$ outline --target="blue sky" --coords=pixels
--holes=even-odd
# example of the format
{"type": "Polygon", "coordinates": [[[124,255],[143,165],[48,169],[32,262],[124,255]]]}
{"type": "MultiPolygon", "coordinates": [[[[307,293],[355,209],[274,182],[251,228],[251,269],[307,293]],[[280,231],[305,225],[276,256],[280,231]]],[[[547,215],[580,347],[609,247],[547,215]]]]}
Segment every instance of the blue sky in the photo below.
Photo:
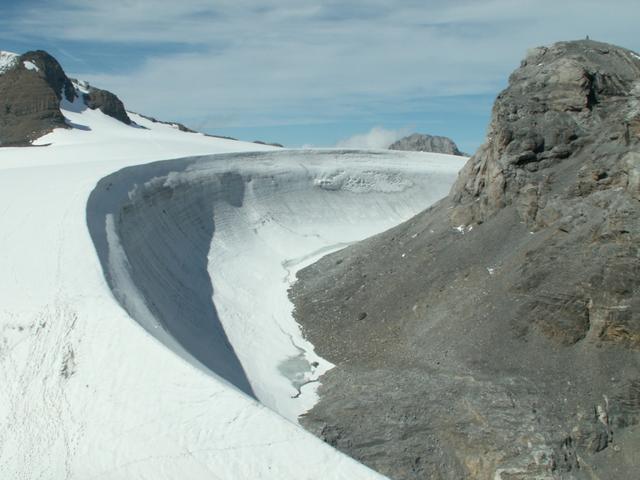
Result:
{"type": "Polygon", "coordinates": [[[482,143],[495,96],[507,83],[508,76],[529,48],[562,40],[590,37],[640,51],[640,38],[637,34],[640,11],[639,1],[545,0],[490,0],[484,1],[408,0],[330,1],[278,0],[116,0],[104,1],[82,0],[0,0],[0,49],[18,52],[42,48],[57,57],[69,75],[79,77],[119,95],[128,109],[186,124],[206,132],[234,136],[242,139],[276,141],[289,146],[324,146],[365,144],[374,147],[412,131],[451,136],[463,150],[472,152],[482,143]]]}

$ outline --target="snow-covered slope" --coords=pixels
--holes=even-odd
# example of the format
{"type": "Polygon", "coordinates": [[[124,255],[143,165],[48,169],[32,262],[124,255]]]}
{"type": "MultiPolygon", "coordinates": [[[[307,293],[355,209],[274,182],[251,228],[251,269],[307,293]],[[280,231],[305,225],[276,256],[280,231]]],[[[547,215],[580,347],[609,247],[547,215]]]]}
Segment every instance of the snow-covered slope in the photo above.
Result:
{"type": "Polygon", "coordinates": [[[378,478],[377,474],[329,447],[265,405],[291,418],[314,402],[313,391],[291,400],[293,383],[329,367],[301,339],[291,317],[285,291],[293,270],[319,254],[387,227],[421,209],[448,189],[461,162],[451,157],[408,154],[386,155],[288,152],[151,162],[179,157],[271,149],[266,146],[189,134],[130,114],[132,119],[149,130],[127,126],[97,111],[64,104],[64,115],[79,128],[55,131],[40,140],[46,147],[0,149],[0,446],[0,477],[15,479],[199,479],[378,478]],[[207,343],[223,345],[225,334],[237,361],[226,374],[218,362],[234,358],[206,349],[207,343]],[[243,372],[259,403],[214,372],[242,385],[230,372],[243,372]],[[216,312],[224,333],[214,324],[216,312]],[[212,323],[192,325],[208,318],[212,323]]]}

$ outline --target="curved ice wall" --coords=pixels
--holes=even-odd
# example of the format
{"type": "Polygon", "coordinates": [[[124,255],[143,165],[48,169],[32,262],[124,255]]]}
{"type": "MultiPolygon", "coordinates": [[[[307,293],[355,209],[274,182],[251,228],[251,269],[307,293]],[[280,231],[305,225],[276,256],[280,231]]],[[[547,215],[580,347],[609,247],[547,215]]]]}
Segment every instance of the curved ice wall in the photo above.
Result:
{"type": "Polygon", "coordinates": [[[332,365],[315,355],[312,346],[305,341],[292,318],[287,292],[296,270],[328,252],[384,230],[412,216],[446,194],[464,160],[453,156],[415,154],[399,152],[280,151],[187,158],[126,168],[101,180],[90,196],[87,208],[87,222],[108,283],[119,302],[142,327],[182,357],[209,373],[216,374],[292,420],[312,406],[315,400],[315,380],[332,365]]]}

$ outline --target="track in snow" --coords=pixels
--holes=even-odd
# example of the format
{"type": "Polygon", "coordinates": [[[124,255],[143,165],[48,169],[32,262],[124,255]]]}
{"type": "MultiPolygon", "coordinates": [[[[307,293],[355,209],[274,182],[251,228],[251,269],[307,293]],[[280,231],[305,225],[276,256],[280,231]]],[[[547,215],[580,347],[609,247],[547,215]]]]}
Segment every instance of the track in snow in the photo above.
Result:
{"type": "Polygon", "coordinates": [[[87,205],[87,223],[109,285],[121,305],[147,331],[195,366],[221,377],[289,419],[294,420],[315,403],[317,378],[332,366],[316,355],[292,318],[287,290],[297,271],[323,255],[406,220],[446,194],[465,159],[446,155],[393,152],[301,151],[280,151],[269,153],[249,153],[195,157],[130,167],[103,178],[92,192],[87,205]]]}

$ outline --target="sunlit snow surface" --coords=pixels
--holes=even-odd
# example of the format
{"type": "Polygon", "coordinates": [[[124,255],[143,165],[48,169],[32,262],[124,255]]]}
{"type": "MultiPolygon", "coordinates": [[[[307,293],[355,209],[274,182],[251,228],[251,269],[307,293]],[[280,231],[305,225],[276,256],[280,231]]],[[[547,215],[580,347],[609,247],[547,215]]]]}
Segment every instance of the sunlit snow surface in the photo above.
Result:
{"type": "Polygon", "coordinates": [[[46,147],[0,149],[0,384],[0,478],[87,479],[231,479],[378,478],[374,472],[340,454],[280,415],[293,419],[315,402],[315,383],[297,389],[330,367],[301,337],[285,293],[296,269],[327,252],[400,222],[446,193],[461,165],[461,159],[440,155],[281,151],[265,154],[236,154],[216,157],[208,154],[260,150],[270,147],[191,134],[132,115],[132,120],[149,129],[130,127],[79,105],[67,105],[66,116],[77,129],[56,131],[40,140],[46,147]],[[258,397],[253,400],[234,385],[258,397]]]}
{"type": "Polygon", "coordinates": [[[26,69],[33,71],[39,72],[39,68],[32,62],[28,61],[24,61],[23,64],[26,69]]]}
{"type": "Polygon", "coordinates": [[[4,51],[0,51],[0,75],[15,67],[18,63],[19,55],[15,53],[11,52],[4,51]]]}

